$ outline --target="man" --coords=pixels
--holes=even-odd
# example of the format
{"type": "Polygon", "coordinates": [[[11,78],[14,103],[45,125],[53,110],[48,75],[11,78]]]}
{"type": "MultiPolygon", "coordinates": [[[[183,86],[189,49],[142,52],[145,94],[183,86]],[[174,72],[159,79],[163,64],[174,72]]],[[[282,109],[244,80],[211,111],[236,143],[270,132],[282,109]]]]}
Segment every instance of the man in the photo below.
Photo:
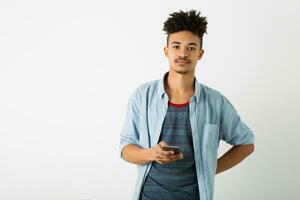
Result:
{"type": "Polygon", "coordinates": [[[171,200],[182,199],[187,200],[192,199],[213,200],[214,176],[236,165],[254,151],[254,134],[241,120],[236,110],[226,97],[219,92],[203,84],[199,83],[194,75],[197,62],[201,59],[204,53],[202,46],[202,39],[207,27],[206,17],[200,16],[200,12],[192,10],[187,12],[180,11],[171,14],[165,23],[163,29],[167,34],[167,45],[164,49],[165,56],[169,59],[169,70],[161,79],[145,83],[138,87],[129,99],[126,118],[124,125],[121,132],[120,151],[122,159],[138,165],[138,177],[133,199],[149,200],[171,200]],[[218,159],[217,152],[220,139],[234,146],[218,159]],[[180,152],[176,154],[175,149],[168,150],[162,149],[169,145],[180,147],[180,152]]]}

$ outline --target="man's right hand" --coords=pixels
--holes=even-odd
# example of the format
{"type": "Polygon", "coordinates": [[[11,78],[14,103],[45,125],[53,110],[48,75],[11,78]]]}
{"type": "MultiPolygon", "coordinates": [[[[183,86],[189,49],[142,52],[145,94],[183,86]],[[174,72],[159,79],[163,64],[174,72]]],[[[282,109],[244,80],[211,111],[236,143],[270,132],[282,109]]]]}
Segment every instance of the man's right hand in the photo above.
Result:
{"type": "Polygon", "coordinates": [[[172,151],[165,151],[161,148],[164,146],[168,146],[168,144],[166,142],[162,141],[155,146],[151,148],[152,160],[155,161],[160,164],[167,164],[171,162],[183,159],[183,153],[177,154],[172,151]]]}

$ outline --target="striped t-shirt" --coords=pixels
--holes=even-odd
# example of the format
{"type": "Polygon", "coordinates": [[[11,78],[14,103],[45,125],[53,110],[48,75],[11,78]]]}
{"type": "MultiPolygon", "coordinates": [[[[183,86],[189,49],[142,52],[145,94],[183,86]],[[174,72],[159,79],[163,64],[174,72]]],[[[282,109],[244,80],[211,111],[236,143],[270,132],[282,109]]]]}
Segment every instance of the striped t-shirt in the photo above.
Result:
{"type": "Polygon", "coordinates": [[[140,200],[199,200],[199,195],[197,177],[196,173],[194,156],[192,136],[189,115],[189,102],[182,104],[176,104],[169,102],[167,113],[163,123],[162,130],[159,141],[164,141],[172,146],[179,146],[184,158],[181,160],[162,165],[154,161],[150,170],[145,180],[140,196],[140,200]]]}

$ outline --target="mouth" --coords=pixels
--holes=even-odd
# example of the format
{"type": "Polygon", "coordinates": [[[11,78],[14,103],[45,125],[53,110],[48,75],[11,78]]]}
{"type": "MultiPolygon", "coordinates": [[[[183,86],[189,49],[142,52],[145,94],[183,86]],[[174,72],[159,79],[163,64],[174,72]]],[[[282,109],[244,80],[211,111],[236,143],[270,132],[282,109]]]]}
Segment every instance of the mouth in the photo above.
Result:
{"type": "Polygon", "coordinates": [[[176,63],[181,64],[189,64],[190,62],[191,61],[183,60],[179,60],[175,61],[176,63]]]}

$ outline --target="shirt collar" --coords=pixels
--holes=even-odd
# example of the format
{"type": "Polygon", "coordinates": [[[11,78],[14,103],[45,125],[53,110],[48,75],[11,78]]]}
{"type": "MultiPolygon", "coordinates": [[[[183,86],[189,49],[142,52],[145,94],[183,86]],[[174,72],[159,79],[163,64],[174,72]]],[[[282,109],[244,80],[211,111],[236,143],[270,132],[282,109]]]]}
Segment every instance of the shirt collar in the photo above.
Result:
{"type": "MultiPolygon", "coordinates": [[[[163,98],[164,95],[168,95],[167,94],[164,88],[164,80],[168,77],[169,71],[165,73],[162,79],[159,79],[158,88],[158,96],[160,99],[163,98]]],[[[201,86],[196,77],[194,77],[195,92],[193,96],[195,96],[195,97],[197,104],[200,99],[200,96],[201,86]]]]}

